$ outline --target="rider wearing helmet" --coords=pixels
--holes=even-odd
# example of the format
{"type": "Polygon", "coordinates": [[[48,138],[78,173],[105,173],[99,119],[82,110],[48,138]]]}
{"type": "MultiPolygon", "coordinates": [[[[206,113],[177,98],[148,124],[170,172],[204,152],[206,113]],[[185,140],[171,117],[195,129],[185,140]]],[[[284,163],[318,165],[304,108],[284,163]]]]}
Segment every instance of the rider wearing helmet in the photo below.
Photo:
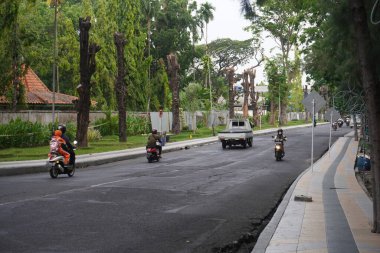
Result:
{"type": "Polygon", "coordinates": [[[63,145],[63,149],[70,154],[70,164],[74,164],[75,162],[75,155],[74,148],[75,148],[71,143],[69,137],[65,134],[66,132],[66,126],[64,124],[60,124],[58,127],[58,130],[61,130],[62,134],[61,138],[65,140],[66,144],[67,145],[63,145]]]}
{"type": "Polygon", "coordinates": [[[281,128],[277,130],[276,140],[283,142],[285,139],[286,141],[286,136],[283,135],[283,131],[281,128]]]}
{"type": "Polygon", "coordinates": [[[66,166],[69,162],[70,158],[70,154],[64,150],[65,145],[66,147],[66,143],[65,141],[62,137],[62,131],[60,130],[55,130],[53,136],[52,135],[52,140],[54,140],[55,139],[58,144],[58,148],[57,152],[60,154],[64,157],[64,163],[66,166]]]}
{"type": "Polygon", "coordinates": [[[283,131],[281,128],[277,130],[277,134],[275,138],[276,143],[277,142],[281,142],[282,148],[283,148],[284,141],[286,141],[286,136],[283,135],[283,131]]]}
{"type": "Polygon", "coordinates": [[[157,141],[161,143],[160,136],[157,132],[157,129],[152,129],[152,131],[150,135],[148,137],[147,146],[145,147],[150,148],[157,148],[159,150],[159,154],[157,154],[161,157],[162,148],[161,145],[156,145],[156,143],[157,141]]]}

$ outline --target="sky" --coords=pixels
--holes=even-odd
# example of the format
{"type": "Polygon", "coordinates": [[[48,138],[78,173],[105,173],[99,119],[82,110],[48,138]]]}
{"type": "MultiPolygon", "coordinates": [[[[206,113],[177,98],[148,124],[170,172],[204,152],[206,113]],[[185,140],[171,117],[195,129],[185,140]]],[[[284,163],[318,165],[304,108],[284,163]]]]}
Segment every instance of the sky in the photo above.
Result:
{"type": "MultiPolygon", "coordinates": [[[[214,14],[214,18],[208,25],[208,42],[218,39],[225,38],[229,38],[235,40],[244,40],[248,39],[252,37],[251,33],[242,30],[250,24],[249,21],[245,20],[241,13],[240,0],[196,0],[199,6],[202,3],[208,2],[215,7],[214,14]]],[[[263,67],[258,67],[257,69],[255,83],[259,83],[265,79],[263,72],[263,67]]],[[[246,68],[248,68],[251,66],[247,65],[238,68],[237,72],[240,73],[246,68]]],[[[205,44],[205,38],[200,42],[205,44]]]]}
{"type": "Polygon", "coordinates": [[[249,26],[249,21],[245,20],[240,11],[240,0],[196,0],[199,5],[202,3],[208,2],[215,7],[214,15],[214,19],[208,24],[208,40],[210,41],[222,38],[229,38],[239,40],[245,40],[251,38],[251,33],[243,31],[243,28],[249,26]]]}

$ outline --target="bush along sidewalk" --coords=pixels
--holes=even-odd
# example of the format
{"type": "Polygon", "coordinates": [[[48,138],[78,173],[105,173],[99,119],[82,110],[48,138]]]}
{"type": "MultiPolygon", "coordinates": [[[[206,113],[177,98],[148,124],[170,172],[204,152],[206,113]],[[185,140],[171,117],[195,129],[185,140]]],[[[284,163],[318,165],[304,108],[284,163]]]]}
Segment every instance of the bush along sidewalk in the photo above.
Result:
{"type": "Polygon", "coordinates": [[[50,139],[51,133],[49,126],[45,126],[37,122],[35,123],[24,121],[20,119],[15,119],[17,120],[12,120],[7,124],[0,125],[0,149],[3,149],[13,147],[32,147],[44,145],[47,145],[50,139]]]}

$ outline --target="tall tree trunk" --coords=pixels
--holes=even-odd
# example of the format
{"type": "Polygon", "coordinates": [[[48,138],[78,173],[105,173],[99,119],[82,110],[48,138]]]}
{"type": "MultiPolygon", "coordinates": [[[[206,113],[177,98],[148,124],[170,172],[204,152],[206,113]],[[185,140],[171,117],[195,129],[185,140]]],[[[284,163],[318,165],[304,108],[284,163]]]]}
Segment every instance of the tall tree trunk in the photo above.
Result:
{"type": "Polygon", "coordinates": [[[18,25],[17,21],[16,20],[13,24],[12,43],[12,52],[13,50],[12,57],[12,98],[11,107],[13,112],[17,112],[17,105],[19,100],[20,92],[20,86],[21,72],[23,71],[20,71],[21,67],[20,56],[19,52],[20,48],[20,44],[18,39],[17,36],[19,26],[18,25]]]}
{"type": "Polygon", "coordinates": [[[276,104],[272,101],[274,101],[272,98],[270,106],[270,122],[269,122],[271,125],[275,125],[276,117],[276,104]]]}
{"type": "Polygon", "coordinates": [[[249,91],[250,86],[249,79],[249,70],[245,70],[243,74],[244,95],[243,104],[243,116],[244,118],[248,118],[248,100],[250,92],[249,91]]]}
{"type": "MultiPolygon", "coordinates": [[[[305,99],[308,95],[308,89],[306,85],[305,85],[303,89],[303,98],[305,99]]],[[[305,123],[307,123],[309,119],[309,112],[305,110],[305,123]]]]}
{"type": "Polygon", "coordinates": [[[127,140],[126,129],[127,131],[126,122],[126,91],[127,89],[125,81],[126,72],[125,65],[124,54],[124,50],[126,43],[124,36],[124,34],[120,33],[114,33],[114,41],[116,48],[117,66],[118,70],[117,75],[115,82],[115,90],[116,94],[118,111],[119,119],[119,142],[126,142],[127,140]]]}
{"type": "Polygon", "coordinates": [[[77,87],[79,95],[79,100],[76,105],[78,113],[77,116],[77,140],[80,147],[88,147],[87,133],[89,124],[89,115],[91,102],[90,98],[91,92],[91,77],[95,71],[96,67],[96,62],[95,57],[96,53],[100,50],[100,47],[95,44],[89,45],[89,30],[91,27],[90,17],[85,18],[87,19],[79,18],[80,38],[80,85],[77,87]]]}
{"type": "Polygon", "coordinates": [[[228,102],[229,108],[229,118],[231,119],[235,117],[234,114],[234,90],[233,86],[235,81],[235,72],[234,68],[229,68],[225,70],[227,71],[227,76],[229,87],[229,104],[228,102]]]}
{"type": "Polygon", "coordinates": [[[170,78],[170,86],[172,90],[172,108],[173,118],[172,129],[173,133],[177,134],[180,133],[180,125],[179,104],[179,81],[178,72],[180,68],[180,65],[178,64],[177,57],[175,54],[170,54],[167,56],[168,66],[168,71],[170,78]]]}
{"type": "Polygon", "coordinates": [[[281,121],[281,125],[286,125],[288,121],[287,118],[287,111],[288,99],[286,98],[287,99],[282,99],[281,104],[281,116],[280,114],[281,121]]]}
{"type": "Polygon", "coordinates": [[[367,101],[368,113],[372,116],[368,118],[369,123],[371,150],[371,167],[373,178],[373,225],[372,232],[376,233],[380,233],[380,151],[380,105],[377,100],[380,96],[380,84],[378,78],[378,74],[376,71],[376,61],[374,57],[373,48],[367,20],[367,15],[364,6],[364,2],[361,0],[349,0],[353,15],[353,19],[352,19],[355,30],[356,38],[358,49],[357,51],[359,60],[366,100],[367,101]]]}
{"type": "Polygon", "coordinates": [[[253,117],[254,125],[259,125],[258,105],[258,100],[259,96],[255,91],[255,85],[256,69],[250,69],[249,73],[250,79],[250,95],[251,99],[252,113],[253,117]]]}

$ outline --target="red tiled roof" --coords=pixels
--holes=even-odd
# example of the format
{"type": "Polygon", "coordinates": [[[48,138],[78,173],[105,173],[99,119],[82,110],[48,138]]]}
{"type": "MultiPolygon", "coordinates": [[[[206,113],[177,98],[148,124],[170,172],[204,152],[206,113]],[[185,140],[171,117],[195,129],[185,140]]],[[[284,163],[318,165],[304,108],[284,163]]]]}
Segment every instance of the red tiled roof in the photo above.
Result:
{"type": "MultiPolygon", "coordinates": [[[[53,92],[48,89],[47,87],[40,79],[30,67],[27,71],[23,79],[23,83],[25,86],[26,93],[25,94],[25,102],[28,104],[53,104],[53,92]]],[[[55,104],[60,105],[72,105],[74,100],[78,99],[77,97],[55,92],[55,104]]],[[[3,103],[8,103],[7,99],[3,96],[0,96],[0,103],[5,104],[3,103]]]]}

